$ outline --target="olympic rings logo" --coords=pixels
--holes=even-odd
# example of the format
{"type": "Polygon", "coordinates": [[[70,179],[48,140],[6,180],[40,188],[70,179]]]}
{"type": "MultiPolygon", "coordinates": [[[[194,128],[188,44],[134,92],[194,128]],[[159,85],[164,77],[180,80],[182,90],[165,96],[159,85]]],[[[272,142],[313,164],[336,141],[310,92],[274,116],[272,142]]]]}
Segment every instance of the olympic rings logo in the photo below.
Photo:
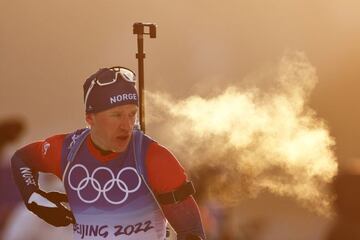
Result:
{"type": "Polygon", "coordinates": [[[120,170],[115,177],[113,172],[109,168],[103,167],[99,167],[94,170],[91,175],[85,166],[81,164],[75,164],[70,170],[68,176],[68,183],[71,189],[77,192],[79,199],[86,203],[94,203],[99,199],[102,194],[109,204],[117,205],[126,201],[130,193],[134,193],[140,188],[141,184],[141,178],[135,169],[131,167],[126,167],[120,170]],[[120,179],[121,175],[126,171],[132,171],[137,175],[138,182],[135,188],[129,189],[128,185],[124,181],[120,179]],[[81,180],[75,187],[70,180],[73,172],[77,168],[83,169],[86,175],[86,177],[81,180]],[[106,194],[116,185],[121,191],[125,193],[125,194],[121,200],[115,201],[111,200],[106,194]],[[86,199],[82,196],[81,191],[87,187],[90,183],[93,189],[97,191],[96,197],[92,199],[86,199]],[[101,187],[100,181],[96,179],[94,175],[101,171],[105,171],[112,178],[101,187]]]}

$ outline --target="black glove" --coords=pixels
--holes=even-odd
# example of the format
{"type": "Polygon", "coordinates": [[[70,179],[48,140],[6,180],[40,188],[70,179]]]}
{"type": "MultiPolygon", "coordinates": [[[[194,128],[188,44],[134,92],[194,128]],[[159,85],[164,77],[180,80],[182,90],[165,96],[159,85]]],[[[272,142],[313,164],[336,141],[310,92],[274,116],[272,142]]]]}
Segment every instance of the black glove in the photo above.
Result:
{"type": "Polygon", "coordinates": [[[38,189],[34,194],[39,194],[44,199],[38,200],[34,200],[30,197],[29,201],[26,205],[29,210],[48,223],[56,227],[65,226],[69,225],[71,223],[75,224],[75,219],[71,211],[66,208],[62,203],[67,201],[66,195],[58,192],[51,192],[47,193],[38,189]]]}

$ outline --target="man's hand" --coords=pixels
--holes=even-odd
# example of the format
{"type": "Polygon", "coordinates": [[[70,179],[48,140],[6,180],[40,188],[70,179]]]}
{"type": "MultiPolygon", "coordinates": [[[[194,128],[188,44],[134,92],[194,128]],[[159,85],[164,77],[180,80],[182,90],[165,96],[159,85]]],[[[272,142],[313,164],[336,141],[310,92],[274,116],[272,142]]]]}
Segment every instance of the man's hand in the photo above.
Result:
{"type": "Polygon", "coordinates": [[[48,223],[56,227],[65,226],[69,225],[71,223],[75,223],[74,217],[71,211],[66,208],[62,203],[67,201],[66,195],[58,192],[51,192],[47,193],[38,189],[37,191],[32,194],[29,199],[26,205],[27,205],[28,209],[48,223]]]}

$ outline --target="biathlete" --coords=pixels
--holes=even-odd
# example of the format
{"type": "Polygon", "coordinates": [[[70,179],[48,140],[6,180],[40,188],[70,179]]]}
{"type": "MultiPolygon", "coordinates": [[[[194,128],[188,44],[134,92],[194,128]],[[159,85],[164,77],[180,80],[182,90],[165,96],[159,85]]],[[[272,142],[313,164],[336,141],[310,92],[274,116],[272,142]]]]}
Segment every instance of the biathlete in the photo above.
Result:
{"type": "Polygon", "coordinates": [[[188,180],[183,168],[171,152],[136,128],[136,118],[138,110],[138,95],[135,85],[135,75],[131,70],[122,67],[102,68],[87,79],[83,86],[87,128],[79,129],[71,133],[55,135],[44,140],[32,143],[18,150],[12,158],[12,169],[15,180],[27,208],[45,221],[55,226],[66,226],[73,223],[74,240],[92,239],[122,239],[126,240],[139,239],[165,239],[167,220],[177,233],[177,239],[205,239],[203,228],[197,204],[192,196],[194,189],[192,183],[188,180]],[[42,191],[38,183],[38,172],[52,173],[63,181],[66,194],[42,191]],[[67,201],[71,211],[65,206],[67,201]]]}

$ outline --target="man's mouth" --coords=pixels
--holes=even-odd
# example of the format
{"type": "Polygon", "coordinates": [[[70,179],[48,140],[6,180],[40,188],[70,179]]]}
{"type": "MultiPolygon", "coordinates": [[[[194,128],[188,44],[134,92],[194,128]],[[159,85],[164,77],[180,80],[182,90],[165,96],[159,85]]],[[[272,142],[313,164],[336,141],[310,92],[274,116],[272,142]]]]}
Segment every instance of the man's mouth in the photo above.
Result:
{"type": "Polygon", "coordinates": [[[129,137],[129,135],[120,135],[122,136],[117,136],[117,139],[123,141],[127,140],[129,137]]]}

